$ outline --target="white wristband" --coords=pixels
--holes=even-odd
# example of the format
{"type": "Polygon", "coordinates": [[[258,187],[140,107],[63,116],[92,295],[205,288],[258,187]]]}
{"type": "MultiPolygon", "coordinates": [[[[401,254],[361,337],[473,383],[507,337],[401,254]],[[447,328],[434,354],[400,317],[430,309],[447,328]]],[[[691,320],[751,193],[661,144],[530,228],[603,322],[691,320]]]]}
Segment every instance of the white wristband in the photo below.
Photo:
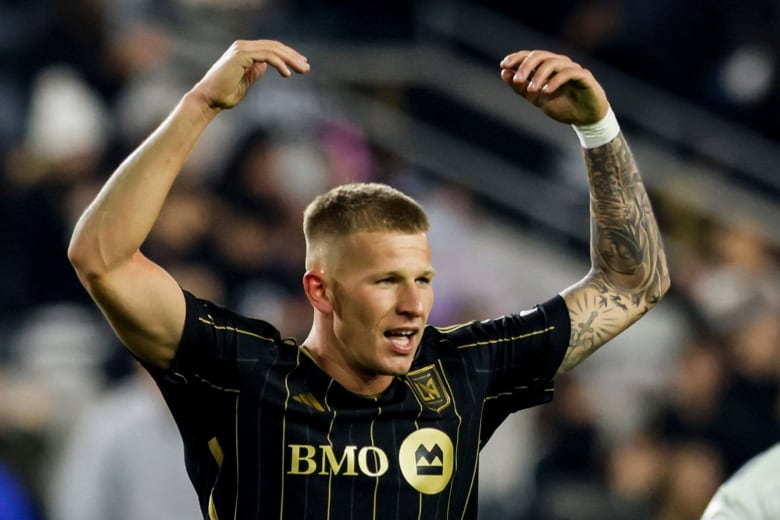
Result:
{"type": "Polygon", "coordinates": [[[580,141],[583,148],[589,149],[598,147],[606,144],[613,140],[620,133],[620,128],[615,115],[610,106],[607,113],[600,121],[592,124],[582,125],[572,125],[572,126],[580,141]]]}

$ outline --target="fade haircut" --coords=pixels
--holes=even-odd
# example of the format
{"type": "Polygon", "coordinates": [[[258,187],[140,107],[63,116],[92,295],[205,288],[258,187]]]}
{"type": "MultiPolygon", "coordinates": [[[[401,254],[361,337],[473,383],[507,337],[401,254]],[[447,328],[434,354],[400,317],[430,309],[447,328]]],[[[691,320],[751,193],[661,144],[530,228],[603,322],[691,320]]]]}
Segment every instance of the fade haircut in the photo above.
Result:
{"type": "Polygon", "coordinates": [[[376,183],[352,183],[338,186],[316,197],[304,211],[303,228],[307,250],[307,261],[313,245],[323,240],[341,237],[361,231],[370,232],[385,231],[407,233],[420,233],[429,231],[430,224],[424,209],[415,200],[396,189],[384,184],[376,183]]]}

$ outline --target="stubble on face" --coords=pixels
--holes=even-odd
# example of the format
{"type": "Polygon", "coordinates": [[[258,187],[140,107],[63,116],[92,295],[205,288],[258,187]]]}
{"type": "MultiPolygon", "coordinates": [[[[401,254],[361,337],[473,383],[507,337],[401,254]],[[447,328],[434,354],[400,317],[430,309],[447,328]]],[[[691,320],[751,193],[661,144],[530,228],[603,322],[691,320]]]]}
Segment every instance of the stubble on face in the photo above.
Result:
{"type": "Polygon", "coordinates": [[[433,292],[430,284],[433,274],[427,237],[423,234],[361,232],[328,243],[329,253],[322,265],[328,293],[332,305],[331,328],[332,355],[336,355],[351,373],[366,380],[391,378],[405,373],[409,370],[433,302],[433,292]]]}

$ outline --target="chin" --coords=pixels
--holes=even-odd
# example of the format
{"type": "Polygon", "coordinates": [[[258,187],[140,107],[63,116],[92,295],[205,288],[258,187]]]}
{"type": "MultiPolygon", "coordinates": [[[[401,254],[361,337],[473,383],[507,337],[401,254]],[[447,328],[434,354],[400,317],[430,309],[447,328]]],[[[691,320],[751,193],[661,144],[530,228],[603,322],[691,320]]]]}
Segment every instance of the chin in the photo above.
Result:
{"type": "Polygon", "coordinates": [[[406,375],[409,371],[411,367],[411,359],[409,362],[405,362],[402,364],[397,364],[393,367],[389,367],[388,374],[395,376],[402,376],[406,375]]]}

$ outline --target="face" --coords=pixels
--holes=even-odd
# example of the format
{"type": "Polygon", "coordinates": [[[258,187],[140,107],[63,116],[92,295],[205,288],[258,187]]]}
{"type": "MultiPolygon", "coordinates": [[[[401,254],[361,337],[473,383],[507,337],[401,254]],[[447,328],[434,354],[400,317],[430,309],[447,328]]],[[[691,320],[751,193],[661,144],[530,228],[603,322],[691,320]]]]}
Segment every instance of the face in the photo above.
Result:
{"type": "Polygon", "coordinates": [[[387,380],[393,376],[404,374],[408,371],[420,342],[433,302],[431,252],[425,233],[409,234],[382,232],[359,232],[339,240],[334,251],[328,258],[325,276],[332,307],[333,354],[339,357],[351,375],[367,383],[380,379],[387,380]]]}

